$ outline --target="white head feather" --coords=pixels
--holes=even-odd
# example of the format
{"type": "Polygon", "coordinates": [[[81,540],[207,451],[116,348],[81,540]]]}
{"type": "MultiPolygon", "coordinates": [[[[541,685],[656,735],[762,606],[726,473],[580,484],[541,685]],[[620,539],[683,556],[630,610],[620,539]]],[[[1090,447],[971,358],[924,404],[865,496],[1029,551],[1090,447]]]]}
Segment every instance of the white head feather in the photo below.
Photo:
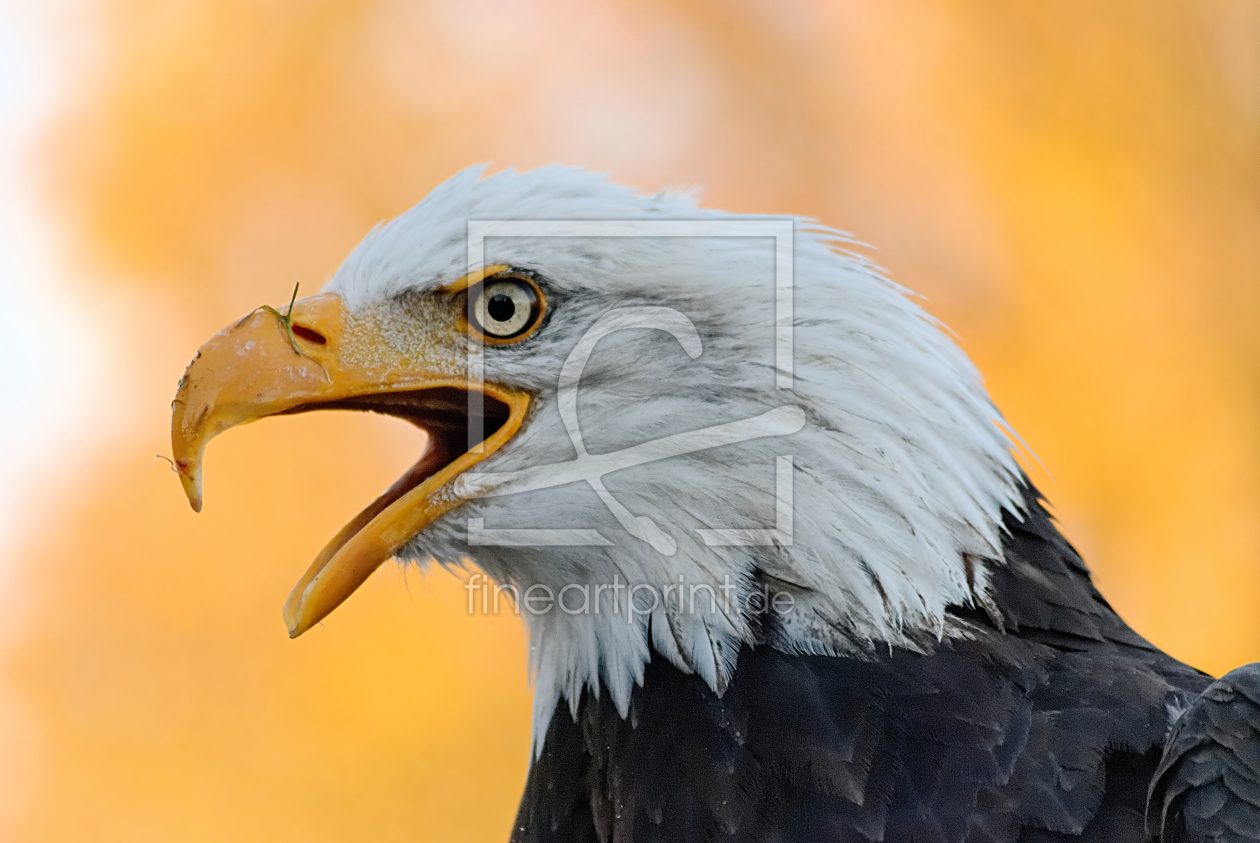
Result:
{"type": "MultiPolygon", "coordinates": [[[[696,326],[704,350],[693,360],[667,332],[630,330],[602,339],[582,375],[577,408],[586,445],[597,454],[790,405],[804,409],[807,422],[801,432],[705,450],[610,474],[606,486],[632,514],[649,517],[678,543],[669,557],[623,531],[594,490],[582,483],[507,496],[473,498],[414,537],[401,556],[456,565],[469,558],[496,580],[520,589],[587,584],[593,606],[586,612],[526,613],[536,680],[535,739],[538,744],[561,697],[575,709],[584,688],[607,690],[623,715],[652,650],[722,692],[730,679],[741,644],[761,644],[808,653],[861,653],[876,645],[918,647],[945,634],[947,606],[989,606],[986,561],[1001,560],[1001,511],[1020,512],[1020,476],[1003,423],[972,364],[932,318],[866,261],[844,251],[846,236],[807,220],[794,219],[794,388],[775,389],[773,251],[767,240],[754,238],[490,238],[484,261],[532,270],[544,280],[550,302],[549,322],[525,343],[484,349],[485,380],[529,390],[536,400],[524,429],[478,468],[503,472],[574,459],[575,452],[558,413],[557,386],[561,365],[587,329],[612,308],[647,304],[679,310],[696,326]],[[775,457],[793,455],[794,527],[791,547],[706,547],[697,528],[765,526],[774,523],[775,457]],[[468,547],[468,518],[499,528],[576,527],[598,529],[612,544],[600,547],[468,547]],[[624,591],[590,589],[616,582],[661,587],[679,582],[735,586],[736,599],[690,606],[657,605],[651,612],[627,615],[624,591]],[[748,610],[747,594],[765,580],[792,594],[795,607],[768,626],[748,610]]],[[[642,196],[580,169],[552,168],[482,177],[483,167],[458,173],[406,214],[370,232],[328,285],[353,311],[388,311],[395,298],[435,290],[467,273],[468,220],[727,220],[747,217],[699,208],[684,194],[642,196]]]]}

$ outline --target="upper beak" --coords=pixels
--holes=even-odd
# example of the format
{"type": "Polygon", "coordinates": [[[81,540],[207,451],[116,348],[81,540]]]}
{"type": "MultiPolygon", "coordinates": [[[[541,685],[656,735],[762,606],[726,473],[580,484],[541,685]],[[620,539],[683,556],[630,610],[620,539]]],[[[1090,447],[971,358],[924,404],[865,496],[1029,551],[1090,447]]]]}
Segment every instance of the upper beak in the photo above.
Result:
{"type": "Polygon", "coordinates": [[[201,510],[201,461],[206,442],[228,428],[273,415],[320,409],[361,409],[405,417],[428,432],[427,452],[401,479],[343,528],[322,551],[296,585],[283,609],[291,638],[300,635],[336,608],[377,568],[417,533],[461,502],[456,495],[439,493],[457,476],[501,447],[519,429],[529,404],[528,394],[491,384],[470,382],[457,366],[444,366],[443,370],[399,358],[384,337],[356,328],[353,354],[346,353],[348,315],[340,295],[324,294],[297,301],[290,309],[287,322],[275,310],[261,310],[212,337],[200,350],[186,371],[173,404],[172,439],[176,467],[193,510],[201,510]]]}

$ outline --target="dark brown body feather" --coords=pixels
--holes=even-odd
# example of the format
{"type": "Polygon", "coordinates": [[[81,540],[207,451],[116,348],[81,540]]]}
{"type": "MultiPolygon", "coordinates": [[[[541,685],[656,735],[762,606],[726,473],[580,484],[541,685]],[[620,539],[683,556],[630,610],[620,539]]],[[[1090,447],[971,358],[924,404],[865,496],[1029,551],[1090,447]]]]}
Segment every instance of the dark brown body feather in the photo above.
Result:
{"type": "Polygon", "coordinates": [[[1212,679],[1170,658],[1129,629],[1093,587],[1087,569],[1028,488],[1026,518],[1006,517],[1005,562],[991,570],[992,596],[1001,618],[962,607],[954,614],[969,634],[945,639],[928,654],[886,649],[863,658],[793,655],[763,645],[742,650],[732,684],[719,699],[698,677],[684,674],[659,657],[649,664],[643,686],[634,690],[629,717],[620,718],[606,694],[584,696],[576,722],[562,706],[551,722],[541,756],[532,767],[511,839],[517,843],[631,843],[701,841],[808,843],[839,841],[1014,843],[1018,841],[1085,841],[1135,843],[1145,840],[1145,798],[1170,729],[1170,716],[1195,700],[1212,679]]]}

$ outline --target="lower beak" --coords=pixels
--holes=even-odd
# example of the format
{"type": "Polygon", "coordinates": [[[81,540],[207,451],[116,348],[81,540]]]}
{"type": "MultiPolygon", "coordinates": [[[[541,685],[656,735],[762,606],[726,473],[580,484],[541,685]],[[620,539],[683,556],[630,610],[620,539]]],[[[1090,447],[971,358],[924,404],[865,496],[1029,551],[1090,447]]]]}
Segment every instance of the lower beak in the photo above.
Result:
{"type": "Polygon", "coordinates": [[[286,317],[266,307],[209,339],[188,367],[173,404],[172,439],[176,467],[193,510],[201,510],[201,461],[207,441],[229,428],[269,416],[323,409],[353,409],[379,412],[405,418],[428,432],[428,445],[422,458],[385,493],[361,512],[328,543],[296,585],[283,610],[291,638],[302,634],[340,605],[378,567],[429,524],[463,502],[447,488],[456,477],[504,445],[520,428],[530,401],[527,394],[398,360],[383,338],[354,333],[355,354],[344,353],[348,315],[340,295],[322,294],[293,303],[286,317]]]}

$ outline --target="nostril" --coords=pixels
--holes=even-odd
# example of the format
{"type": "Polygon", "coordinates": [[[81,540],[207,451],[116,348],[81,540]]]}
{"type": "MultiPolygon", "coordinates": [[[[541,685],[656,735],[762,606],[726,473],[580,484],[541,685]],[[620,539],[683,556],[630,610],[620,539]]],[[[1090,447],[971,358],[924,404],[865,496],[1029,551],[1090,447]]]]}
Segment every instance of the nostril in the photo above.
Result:
{"type": "Polygon", "coordinates": [[[299,324],[292,324],[291,329],[294,335],[308,342],[318,345],[324,345],[327,341],[326,337],[317,331],[299,324]]]}

